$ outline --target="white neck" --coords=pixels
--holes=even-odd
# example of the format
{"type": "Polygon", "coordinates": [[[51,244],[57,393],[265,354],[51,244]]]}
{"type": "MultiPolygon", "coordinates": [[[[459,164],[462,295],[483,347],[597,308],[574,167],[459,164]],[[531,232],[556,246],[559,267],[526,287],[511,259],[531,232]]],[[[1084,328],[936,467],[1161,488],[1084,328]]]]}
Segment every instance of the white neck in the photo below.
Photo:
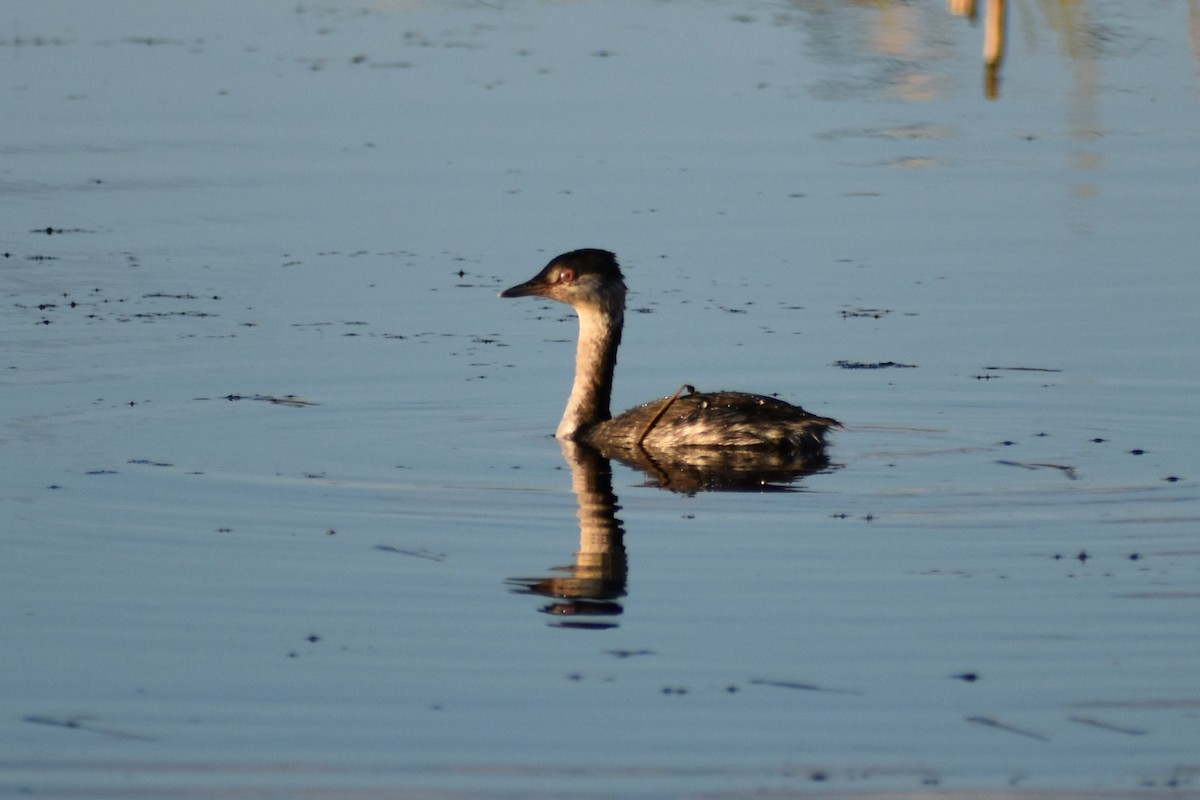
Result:
{"type": "Polygon", "coordinates": [[[613,376],[623,323],[624,291],[613,293],[599,302],[576,305],[580,328],[576,358],[576,369],[573,387],[556,434],[559,440],[574,440],[583,429],[611,418],[610,404],[613,376]]]}

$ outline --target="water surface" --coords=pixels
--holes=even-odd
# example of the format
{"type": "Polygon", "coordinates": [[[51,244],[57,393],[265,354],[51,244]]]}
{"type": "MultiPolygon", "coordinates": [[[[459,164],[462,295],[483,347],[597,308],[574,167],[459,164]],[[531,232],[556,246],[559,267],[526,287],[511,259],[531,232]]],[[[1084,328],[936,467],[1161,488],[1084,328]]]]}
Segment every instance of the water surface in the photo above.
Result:
{"type": "Polygon", "coordinates": [[[974,23],[939,4],[663,3],[74,4],[12,2],[0,41],[5,120],[0,132],[3,335],[0,657],[0,793],[87,797],[249,796],[656,797],[1013,791],[1193,795],[1200,770],[1200,553],[1196,455],[1198,79],[1195,2],[1010,4],[1004,57],[990,79],[983,63],[984,8],[974,23]],[[583,245],[616,250],[633,289],[614,402],[621,408],[691,385],[775,393],[847,423],[830,448],[831,467],[772,492],[678,492],[621,465],[580,468],[551,438],[568,386],[575,326],[566,308],[495,299],[559,252],[583,245]],[[609,603],[581,615],[523,588],[604,551],[609,603]],[[602,533],[581,542],[580,504],[602,533]]]}

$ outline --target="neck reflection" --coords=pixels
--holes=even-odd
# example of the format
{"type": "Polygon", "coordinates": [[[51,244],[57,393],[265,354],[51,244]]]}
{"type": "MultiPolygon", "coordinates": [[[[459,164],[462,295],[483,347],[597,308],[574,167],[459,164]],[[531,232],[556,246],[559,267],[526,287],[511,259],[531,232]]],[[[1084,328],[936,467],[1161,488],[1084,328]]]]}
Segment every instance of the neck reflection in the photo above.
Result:
{"type": "Polygon", "coordinates": [[[552,568],[560,574],[547,577],[510,579],[506,582],[520,592],[552,598],[552,602],[540,610],[559,619],[554,624],[559,627],[597,629],[614,628],[617,624],[615,618],[623,612],[619,599],[626,594],[627,564],[622,523],[616,516],[617,500],[612,488],[612,472],[610,462],[594,450],[570,441],[560,441],[563,453],[572,475],[572,486],[577,500],[580,531],[580,545],[573,564],[552,568]]]}

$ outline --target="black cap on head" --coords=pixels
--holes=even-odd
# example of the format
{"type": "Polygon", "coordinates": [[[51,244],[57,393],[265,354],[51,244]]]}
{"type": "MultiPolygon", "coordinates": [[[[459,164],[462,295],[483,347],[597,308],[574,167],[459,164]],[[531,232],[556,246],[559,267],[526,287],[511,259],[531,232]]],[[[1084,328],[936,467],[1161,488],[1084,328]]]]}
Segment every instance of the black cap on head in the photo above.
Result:
{"type": "Polygon", "coordinates": [[[543,272],[557,265],[573,268],[577,274],[586,274],[590,273],[612,275],[623,279],[615,254],[606,250],[594,248],[584,248],[564,253],[555,257],[547,265],[543,272]]]}

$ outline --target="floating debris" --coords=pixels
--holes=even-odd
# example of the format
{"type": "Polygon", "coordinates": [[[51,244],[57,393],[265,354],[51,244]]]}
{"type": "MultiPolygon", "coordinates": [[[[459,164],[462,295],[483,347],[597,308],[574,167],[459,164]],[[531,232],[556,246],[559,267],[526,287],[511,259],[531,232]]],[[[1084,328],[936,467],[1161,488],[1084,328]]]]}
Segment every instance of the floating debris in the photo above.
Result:
{"type": "Polygon", "coordinates": [[[223,399],[231,402],[235,401],[248,400],[264,402],[296,408],[314,406],[318,405],[317,403],[301,399],[293,395],[278,396],[257,394],[255,395],[250,395],[228,394],[223,399]]]}
{"type": "Polygon", "coordinates": [[[858,691],[842,689],[834,689],[812,684],[793,681],[764,679],[753,679],[748,682],[753,685],[766,686],[806,691],[823,692],[840,694],[857,695],[862,693],[858,691]]]}
{"type": "Polygon", "coordinates": [[[446,560],[446,554],[436,554],[424,549],[417,550],[401,548],[389,545],[376,545],[375,549],[386,552],[389,552],[439,562],[446,560]]]}
{"type": "Polygon", "coordinates": [[[1106,722],[1090,717],[1069,716],[1068,719],[1073,722],[1127,735],[1136,736],[1146,735],[1148,731],[1143,729],[1121,726],[1106,722]]]}
{"type": "Polygon", "coordinates": [[[29,233],[51,235],[56,235],[70,233],[95,233],[97,231],[80,228],[56,228],[52,226],[46,226],[48,227],[32,229],[29,233]]]}
{"type": "Polygon", "coordinates": [[[871,362],[867,362],[843,360],[834,361],[832,365],[845,369],[861,369],[868,370],[894,368],[916,368],[917,365],[901,363],[892,361],[871,362]]]}
{"type": "Polygon", "coordinates": [[[646,656],[655,654],[653,650],[647,649],[632,650],[624,649],[615,649],[613,650],[604,651],[607,653],[621,659],[639,656],[646,656]]]}
{"type": "Polygon", "coordinates": [[[35,715],[30,715],[22,718],[23,722],[95,733],[117,738],[144,741],[155,741],[154,737],[129,732],[90,724],[89,717],[77,716],[62,719],[35,715]]]}
{"type": "Polygon", "coordinates": [[[1001,722],[991,717],[979,716],[971,716],[966,718],[966,721],[1023,736],[1041,741],[1050,741],[1050,737],[1040,733],[1017,727],[1001,722]]]}
{"type": "MultiPolygon", "coordinates": [[[[1018,467],[1030,470],[1047,469],[1052,469],[1060,471],[1068,478],[1075,481],[1078,477],[1076,468],[1071,466],[1048,463],[1039,463],[1023,462],[1008,460],[997,460],[998,464],[1018,467]]],[[[1010,444],[1008,441],[1003,444],[1010,444]]]]}

